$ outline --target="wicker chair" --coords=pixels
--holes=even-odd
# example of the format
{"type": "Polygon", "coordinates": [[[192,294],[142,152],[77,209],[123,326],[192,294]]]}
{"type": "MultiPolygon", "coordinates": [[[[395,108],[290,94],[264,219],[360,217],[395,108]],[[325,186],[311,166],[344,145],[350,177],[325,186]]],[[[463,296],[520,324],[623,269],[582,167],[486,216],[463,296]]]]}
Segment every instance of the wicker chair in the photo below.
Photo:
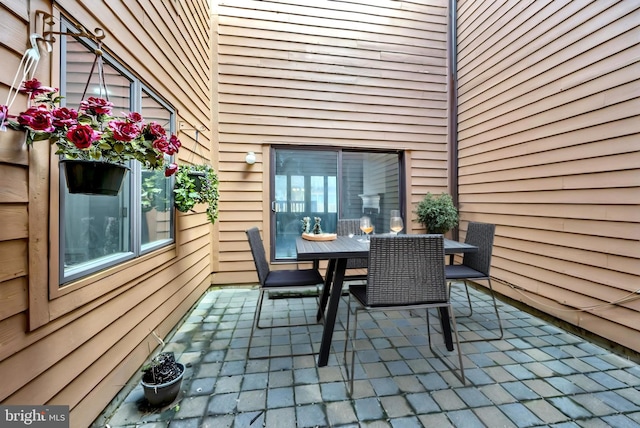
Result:
{"type": "MultiPolygon", "coordinates": [[[[263,327],[259,325],[263,301],[265,293],[271,290],[285,291],[290,290],[299,290],[303,288],[313,288],[315,292],[314,296],[317,300],[317,291],[324,281],[317,269],[279,270],[271,271],[268,264],[264,247],[259,231],[256,226],[247,230],[246,232],[255,264],[260,284],[260,292],[255,313],[248,345],[248,353],[250,350],[253,337],[256,328],[266,328],[289,327],[305,325],[309,325],[313,323],[277,325],[263,327]]],[[[255,357],[258,358],[270,358],[268,357],[255,357]]],[[[298,355],[309,355],[307,354],[295,354],[298,355]]]]}
{"type": "MultiPolygon", "coordinates": [[[[360,228],[360,219],[339,219],[337,226],[337,235],[347,236],[352,235],[364,235],[360,228]]],[[[348,259],[346,269],[366,269],[368,266],[368,258],[358,258],[354,259],[348,259]]],[[[353,274],[345,276],[345,280],[366,280],[367,276],[365,272],[364,274],[353,274]]]]}
{"type": "Polygon", "coordinates": [[[429,308],[447,308],[449,313],[458,353],[460,380],[464,383],[464,372],[455,319],[449,300],[444,271],[444,247],[442,235],[400,235],[398,236],[372,236],[370,245],[368,276],[366,285],[354,285],[350,289],[349,309],[347,313],[346,338],[344,355],[350,395],[353,391],[355,350],[355,337],[357,332],[358,316],[359,311],[378,311],[407,310],[415,312],[419,309],[426,309],[427,334],[431,348],[431,340],[429,322],[429,308]],[[351,303],[354,299],[358,303],[355,308],[353,335],[350,330],[351,303]],[[351,340],[351,359],[347,359],[349,340],[351,340]]]}
{"type": "Polygon", "coordinates": [[[488,281],[489,288],[500,332],[499,336],[487,339],[483,338],[467,340],[468,342],[490,340],[498,340],[503,338],[503,329],[490,276],[490,269],[494,237],[495,233],[495,225],[487,223],[469,222],[465,242],[477,246],[480,251],[473,253],[465,253],[463,256],[462,264],[454,264],[445,266],[445,272],[447,281],[460,280],[464,282],[469,308],[468,316],[473,315],[473,309],[468,288],[468,281],[479,281],[484,280],[488,281]]]}

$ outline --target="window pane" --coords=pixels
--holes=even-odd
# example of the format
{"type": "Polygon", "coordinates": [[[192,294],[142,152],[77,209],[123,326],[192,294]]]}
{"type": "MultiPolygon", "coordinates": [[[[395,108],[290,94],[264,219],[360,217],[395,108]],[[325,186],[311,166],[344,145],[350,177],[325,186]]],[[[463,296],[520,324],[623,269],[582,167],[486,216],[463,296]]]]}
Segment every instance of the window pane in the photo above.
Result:
{"type": "Polygon", "coordinates": [[[374,227],[374,233],[389,233],[390,210],[401,210],[401,204],[399,190],[400,186],[399,165],[399,155],[395,153],[378,153],[344,152],[343,157],[342,183],[343,187],[342,214],[341,218],[358,218],[364,215],[370,216],[374,227]]]}
{"type": "Polygon", "coordinates": [[[337,152],[325,150],[320,151],[298,150],[277,150],[274,186],[276,200],[275,227],[275,253],[277,259],[291,259],[296,257],[295,244],[295,238],[301,234],[303,217],[311,217],[313,223],[314,217],[319,217],[321,221],[321,227],[324,232],[335,232],[336,227],[337,213],[335,199],[335,185],[337,174],[337,152]],[[332,192],[334,198],[331,204],[329,196],[332,192]]]}
{"type": "MultiPolygon", "coordinates": [[[[130,213],[130,194],[131,172],[128,172],[120,192],[119,196],[109,196],[69,194],[66,186],[63,169],[61,167],[61,233],[65,240],[61,243],[63,256],[62,283],[113,262],[114,258],[130,255],[132,251],[130,213]]],[[[65,102],[68,107],[78,108],[86,85],[95,56],[93,52],[73,38],[67,38],[66,47],[65,102]]],[[[132,81],[105,62],[104,67],[105,82],[108,90],[107,95],[98,83],[97,72],[92,75],[84,97],[95,96],[108,97],[114,104],[114,112],[130,110],[131,101],[130,96],[132,81]]]]}
{"type": "Polygon", "coordinates": [[[110,102],[114,103],[113,112],[117,116],[122,111],[129,111],[131,107],[131,80],[125,77],[117,70],[107,63],[104,63],[104,75],[107,92],[99,83],[97,70],[90,76],[91,71],[95,56],[92,51],[72,37],[68,37],[66,43],[66,90],[64,102],[68,107],[79,108],[88,79],[89,81],[84,98],[93,97],[108,98],[110,102]]]}
{"type": "Polygon", "coordinates": [[[141,223],[141,241],[144,250],[146,245],[158,241],[163,241],[172,238],[172,232],[171,222],[173,213],[172,206],[173,206],[171,181],[164,176],[164,171],[160,170],[142,170],[142,176],[141,199],[141,210],[142,214],[141,223]]]}
{"type": "MultiPolygon", "coordinates": [[[[173,230],[171,226],[173,214],[172,180],[165,177],[163,170],[143,170],[141,180],[141,240],[143,251],[155,242],[162,242],[172,238],[173,230]]],[[[140,112],[147,122],[155,121],[164,127],[166,131],[170,134],[171,112],[167,109],[153,97],[143,90],[142,95],[142,107],[140,112]]]]}
{"type": "Polygon", "coordinates": [[[65,275],[69,276],[81,270],[86,270],[106,262],[114,255],[131,252],[129,223],[126,206],[129,194],[128,189],[121,189],[119,196],[109,196],[70,194],[65,194],[65,206],[67,214],[64,219],[65,243],[64,263],[65,275]]]}

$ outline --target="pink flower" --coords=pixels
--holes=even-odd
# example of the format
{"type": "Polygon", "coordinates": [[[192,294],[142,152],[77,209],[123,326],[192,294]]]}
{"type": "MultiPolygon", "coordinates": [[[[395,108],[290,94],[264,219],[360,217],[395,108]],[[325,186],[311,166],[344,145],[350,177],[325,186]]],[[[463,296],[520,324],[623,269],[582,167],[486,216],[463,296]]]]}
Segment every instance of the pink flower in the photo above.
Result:
{"type": "Polygon", "coordinates": [[[29,98],[33,99],[40,94],[56,92],[59,90],[56,88],[50,87],[42,85],[43,84],[35,78],[24,82],[20,90],[22,92],[26,92],[31,94],[29,98]]]}
{"type": "Polygon", "coordinates": [[[143,122],[143,118],[141,114],[137,112],[129,112],[126,116],[129,121],[135,123],[141,123],[143,122]]]}
{"type": "Polygon", "coordinates": [[[8,117],[8,106],[6,105],[0,105],[0,125],[2,125],[8,117]]]}
{"type": "Polygon", "coordinates": [[[90,147],[95,141],[99,140],[101,136],[100,132],[96,131],[88,125],[75,125],[69,129],[66,136],[77,148],[82,149],[86,149],[90,147]]]}
{"type": "Polygon", "coordinates": [[[170,163],[165,169],[165,174],[164,172],[165,177],[168,177],[172,175],[177,171],[178,167],[179,166],[175,163],[170,163]]]}
{"type": "Polygon", "coordinates": [[[109,128],[113,131],[113,136],[115,140],[122,141],[130,141],[136,138],[140,135],[140,129],[138,124],[120,120],[113,120],[108,123],[109,128]]]}
{"type": "Polygon", "coordinates": [[[59,108],[54,108],[51,113],[53,120],[52,122],[54,127],[69,127],[77,123],[78,113],[76,110],[65,107],[61,107],[59,108]]]}
{"type": "Polygon", "coordinates": [[[81,100],[80,110],[93,115],[102,115],[100,114],[110,115],[112,110],[113,104],[105,99],[96,97],[89,97],[85,100],[81,100]]]}
{"type": "Polygon", "coordinates": [[[52,121],[53,119],[51,113],[45,105],[38,105],[30,108],[18,116],[18,122],[20,125],[28,127],[35,131],[50,132],[55,131],[52,121]]]}

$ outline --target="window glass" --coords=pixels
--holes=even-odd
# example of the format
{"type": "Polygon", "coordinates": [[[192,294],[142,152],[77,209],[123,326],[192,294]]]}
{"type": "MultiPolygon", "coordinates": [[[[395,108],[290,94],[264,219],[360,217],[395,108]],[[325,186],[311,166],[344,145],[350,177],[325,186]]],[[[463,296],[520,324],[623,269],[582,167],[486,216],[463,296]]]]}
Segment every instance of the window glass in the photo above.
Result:
{"type": "Polygon", "coordinates": [[[399,155],[395,153],[357,152],[344,152],[342,160],[342,173],[343,193],[341,218],[358,218],[367,214],[371,219],[374,226],[374,233],[389,233],[390,210],[400,210],[402,206],[400,196],[399,155]]]}
{"type": "Polygon", "coordinates": [[[317,216],[320,220],[322,231],[328,233],[335,233],[338,218],[359,218],[364,215],[370,216],[375,227],[374,233],[389,233],[389,210],[401,208],[400,185],[400,153],[366,152],[334,150],[284,149],[275,148],[274,153],[274,172],[273,187],[275,200],[273,218],[274,225],[273,250],[275,260],[295,259],[295,240],[302,232],[302,217],[311,217],[312,226],[317,216]]]}
{"type": "Polygon", "coordinates": [[[326,198],[329,193],[327,177],[337,177],[337,151],[309,151],[278,149],[275,153],[275,167],[274,194],[277,198],[275,217],[275,259],[290,259],[295,258],[295,238],[300,235],[302,228],[302,218],[310,217],[313,223],[314,218],[320,218],[322,229],[328,231],[335,230],[337,211],[329,211],[326,198]],[[308,161],[313,158],[313,162],[308,161]]]}
{"type": "MultiPolygon", "coordinates": [[[[173,217],[172,190],[172,180],[165,178],[163,170],[143,170],[141,176],[141,241],[143,250],[151,247],[155,243],[161,243],[172,238],[172,221],[173,217]]],[[[142,107],[140,112],[147,122],[155,121],[161,125],[170,133],[171,113],[156,99],[143,89],[142,94],[142,107]]]]}
{"type": "MultiPolygon", "coordinates": [[[[67,280],[75,278],[88,271],[92,271],[119,256],[131,255],[132,249],[129,200],[131,193],[130,180],[125,180],[118,196],[109,196],[69,194],[65,182],[64,169],[61,167],[61,200],[62,206],[61,227],[64,239],[61,243],[63,259],[63,268],[61,273],[67,280]]],[[[85,45],[70,37],[66,41],[66,72],[64,76],[64,101],[67,106],[77,109],[84,98],[92,96],[105,97],[104,89],[99,83],[95,72],[87,86],[87,81],[95,56],[85,45]]],[[[109,101],[114,103],[113,112],[130,111],[132,81],[120,73],[110,64],[104,63],[104,73],[109,101]]]]}

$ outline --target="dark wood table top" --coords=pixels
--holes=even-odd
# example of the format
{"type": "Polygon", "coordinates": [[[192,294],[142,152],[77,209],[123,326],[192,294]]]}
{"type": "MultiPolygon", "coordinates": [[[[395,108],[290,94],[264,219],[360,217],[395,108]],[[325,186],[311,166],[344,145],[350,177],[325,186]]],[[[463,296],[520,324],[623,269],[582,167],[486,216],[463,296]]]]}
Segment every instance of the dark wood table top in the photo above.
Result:
{"type": "MultiPolygon", "coordinates": [[[[304,261],[330,259],[355,258],[368,257],[369,249],[369,244],[363,241],[363,236],[359,235],[351,238],[347,236],[338,236],[337,239],[330,241],[312,241],[306,240],[301,237],[296,238],[297,260],[304,261]]],[[[470,252],[477,252],[478,248],[472,245],[444,238],[444,244],[445,254],[449,255],[452,254],[470,252]]]]}

